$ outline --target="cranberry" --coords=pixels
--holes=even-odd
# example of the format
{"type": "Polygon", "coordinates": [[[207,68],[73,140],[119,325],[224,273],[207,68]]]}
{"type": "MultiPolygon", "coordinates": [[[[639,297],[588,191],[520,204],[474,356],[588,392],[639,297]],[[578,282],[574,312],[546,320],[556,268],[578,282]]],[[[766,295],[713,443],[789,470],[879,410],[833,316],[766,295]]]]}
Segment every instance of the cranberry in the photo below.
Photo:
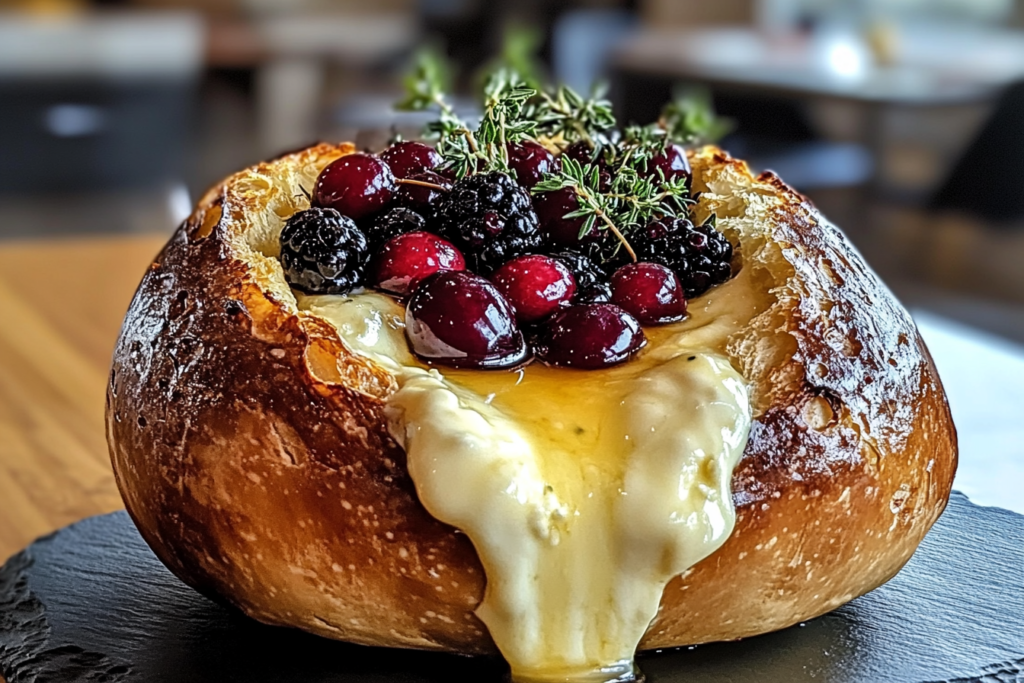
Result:
{"type": "Polygon", "coordinates": [[[597,151],[590,144],[583,140],[580,140],[569,145],[563,152],[563,156],[574,160],[582,166],[592,163],[597,158],[597,151]]]}
{"type": "Polygon", "coordinates": [[[579,204],[575,191],[569,187],[550,192],[543,192],[534,196],[533,201],[540,222],[541,230],[546,233],[548,242],[557,247],[572,247],[582,243],[595,241],[601,238],[600,232],[593,227],[581,238],[580,234],[586,221],[585,216],[565,220],[564,216],[579,209],[579,204]]]}
{"type": "Polygon", "coordinates": [[[687,303],[679,280],[673,271],[662,265],[644,262],[629,264],[618,269],[613,275],[611,281],[613,302],[634,316],[643,324],[655,325],[679,321],[685,316],[687,303]]]}
{"type": "Polygon", "coordinates": [[[427,232],[410,232],[390,239],[382,248],[374,262],[371,281],[381,289],[400,295],[406,295],[412,292],[423,279],[437,272],[444,271],[464,271],[466,266],[464,258],[457,248],[448,241],[427,232]]]}
{"type": "Polygon", "coordinates": [[[677,144],[669,143],[663,152],[653,157],[648,164],[648,170],[654,177],[658,177],[658,170],[662,172],[666,181],[672,180],[684,177],[689,178],[691,174],[691,168],[684,148],[677,144]]]}
{"type": "Polygon", "coordinates": [[[584,369],[598,369],[626,361],[647,343],[639,322],[633,316],[616,305],[603,303],[570,306],[556,314],[546,325],[539,338],[536,351],[539,358],[547,364],[584,369]]]}
{"type": "Polygon", "coordinates": [[[452,186],[452,181],[432,171],[425,171],[411,175],[406,180],[413,181],[400,183],[396,194],[396,201],[402,206],[419,211],[425,215],[429,213],[425,210],[448,192],[452,186]],[[414,183],[427,183],[438,187],[430,187],[414,183]]]}
{"type": "Polygon", "coordinates": [[[528,357],[528,347],[515,321],[513,309],[491,282],[479,276],[465,272],[439,272],[423,280],[411,296],[406,311],[406,331],[414,352],[422,358],[458,367],[491,368],[511,368],[522,364],[528,357]]]}
{"type": "Polygon", "coordinates": [[[545,174],[556,172],[561,169],[561,165],[557,158],[542,145],[529,139],[518,143],[508,143],[507,148],[510,168],[515,171],[517,182],[528,190],[541,181],[545,174]]]}
{"type": "Polygon", "coordinates": [[[378,158],[369,154],[355,153],[341,157],[327,166],[318,177],[314,187],[312,202],[313,207],[334,208],[344,215],[357,219],[380,210],[390,202],[396,185],[394,176],[388,166],[378,158]]]}
{"type": "Polygon", "coordinates": [[[584,167],[589,164],[596,163],[599,169],[599,190],[602,192],[608,192],[611,188],[611,175],[608,170],[608,166],[602,154],[600,148],[595,149],[591,147],[589,143],[581,140],[573,143],[567,147],[562,156],[572,159],[584,167]]]}
{"type": "Polygon", "coordinates": [[[518,322],[522,324],[531,324],[546,318],[574,296],[576,289],[575,281],[569,269],[561,262],[551,257],[539,255],[526,255],[508,262],[498,269],[491,278],[495,285],[514,308],[518,322]]]}
{"type": "Polygon", "coordinates": [[[436,168],[444,161],[441,155],[433,148],[423,143],[412,141],[402,141],[394,144],[381,153],[381,158],[389,166],[395,177],[400,178],[409,178],[418,173],[436,168]]]}

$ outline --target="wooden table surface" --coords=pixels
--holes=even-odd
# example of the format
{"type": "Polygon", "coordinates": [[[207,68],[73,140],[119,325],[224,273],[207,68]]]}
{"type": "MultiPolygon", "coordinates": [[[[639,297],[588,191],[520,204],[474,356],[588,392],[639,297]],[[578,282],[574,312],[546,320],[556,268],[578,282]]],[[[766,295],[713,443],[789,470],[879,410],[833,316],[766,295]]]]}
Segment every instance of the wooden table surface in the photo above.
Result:
{"type": "Polygon", "coordinates": [[[103,424],[105,385],[113,349],[124,313],[145,270],[167,236],[149,236],[0,244],[0,564],[39,536],[86,517],[119,509],[122,505],[109,464],[103,424]]]}

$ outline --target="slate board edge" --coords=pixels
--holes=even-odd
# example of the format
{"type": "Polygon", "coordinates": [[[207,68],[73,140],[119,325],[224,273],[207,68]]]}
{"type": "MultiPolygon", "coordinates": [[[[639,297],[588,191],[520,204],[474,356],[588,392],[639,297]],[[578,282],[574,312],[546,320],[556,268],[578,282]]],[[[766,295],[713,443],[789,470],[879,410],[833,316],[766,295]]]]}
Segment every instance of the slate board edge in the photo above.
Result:
{"type": "MultiPolygon", "coordinates": [[[[26,573],[34,561],[32,549],[50,542],[64,531],[85,523],[86,519],[40,537],[28,547],[11,557],[0,569],[0,677],[8,683],[36,683],[40,681],[98,681],[104,683],[123,683],[132,672],[131,666],[108,655],[72,646],[49,647],[50,629],[45,605],[29,590],[26,573]]],[[[1024,659],[991,664],[983,668],[983,675],[920,683],[1024,683],[1024,659]]],[[[997,507],[976,505],[964,494],[954,491],[952,495],[970,507],[981,508],[1000,516],[1021,517],[1016,512],[997,507]]]]}

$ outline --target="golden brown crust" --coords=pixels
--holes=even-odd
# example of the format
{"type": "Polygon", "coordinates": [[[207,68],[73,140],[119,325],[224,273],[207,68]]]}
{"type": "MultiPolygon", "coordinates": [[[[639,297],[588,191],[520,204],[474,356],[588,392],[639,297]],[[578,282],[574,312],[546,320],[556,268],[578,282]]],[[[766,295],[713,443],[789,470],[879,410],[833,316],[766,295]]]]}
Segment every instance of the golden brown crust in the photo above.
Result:
{"type": "MultiPolygon", "coordinates": [[[[400,450],[387,434],[381,408],[395,381],[382,367],[348,352],[329,323],[297,310],[276,269],[275,229],[257,216],[287,216],[298,207],[286,188],[308,186],[325,164],[353,147],[321,145],[236,174],[208,193],[148,271],[128,312],[115,354],[107,399],[108,438],[115,474],[129,512],[155,553],[184,581],[209,594],[223,597],[257,619],[361,643],[483,653],[495,648],[473,611],[483,593],[485,576],[467,537],[433,518],[419,505],[400,450]]],[[[742,637],[772,630],[821,614],[887,580],[904,564],[945,505],[956,464],[955,433],[940,382],[912,321],[844,239],[802,198],[772,175],[752,179],[744,166],[712,148],[694,155],[703,210],[739,215],[753,206],[765,209],[740,248],[744,266],[772,271],[774,303],[729,341],[729,354],[752,385],[756,418],[748,445],[733,480],[738,526],[724,547],[670,584],[642,647],[662,647],[742,637]]]]}

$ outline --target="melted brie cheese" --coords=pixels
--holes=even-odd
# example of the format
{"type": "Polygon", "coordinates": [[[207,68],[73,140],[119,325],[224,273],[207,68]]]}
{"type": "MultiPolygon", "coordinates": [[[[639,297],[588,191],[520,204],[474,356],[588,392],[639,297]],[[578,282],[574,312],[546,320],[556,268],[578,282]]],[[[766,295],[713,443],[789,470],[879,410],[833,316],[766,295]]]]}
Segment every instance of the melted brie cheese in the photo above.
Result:
{"type": "Polygon", "coordinates": [[[366,293],[347,297],[300,297],[299,306],[332,322],[352,350],[370,356],[395,371],[400,386],[387,404],[388,429],[407,452],[409,471],[422,504],[435,517],[464,531],[472,541],[487,572],[486,594],[477,612],[508,662],[516,681],[603,681],[631,678],[636,647],[656,614],[666,583],[718,549],[732,533],[735,517],[730,488],[732,472],[745,447],[752,415],[746,382],[722,354],[726,335],[757,312],[743,274],[718,290],[732,289],[732,295],[702,299],[700,312],[684,323],[647,330],[652,343],[636,360],[603,371],[580,371],[532,365],[517,373],[426,368],[409,352],[402,327],[403,308],[387,296],[366,293]]]}

